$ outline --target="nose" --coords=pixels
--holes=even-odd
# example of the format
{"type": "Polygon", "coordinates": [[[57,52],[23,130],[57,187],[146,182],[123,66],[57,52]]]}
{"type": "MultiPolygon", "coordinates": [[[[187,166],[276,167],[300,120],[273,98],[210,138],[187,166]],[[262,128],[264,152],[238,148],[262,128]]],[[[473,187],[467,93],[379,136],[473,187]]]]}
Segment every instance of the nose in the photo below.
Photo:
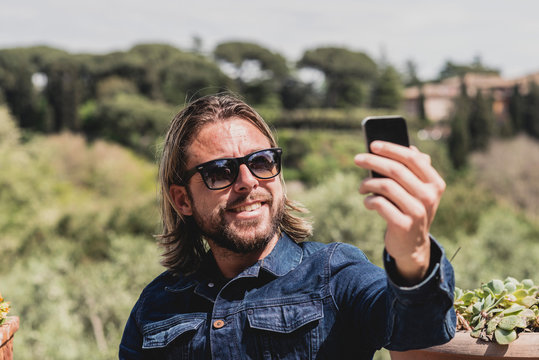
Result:
{"type": "Polygon", "coordinates": [[[238,176],[236,180],[233,185],[235,191],[240,192],[248,192],[257,187],[259,183],[259,181],[250,171],[245,164],[240,165],[238,176]]]}

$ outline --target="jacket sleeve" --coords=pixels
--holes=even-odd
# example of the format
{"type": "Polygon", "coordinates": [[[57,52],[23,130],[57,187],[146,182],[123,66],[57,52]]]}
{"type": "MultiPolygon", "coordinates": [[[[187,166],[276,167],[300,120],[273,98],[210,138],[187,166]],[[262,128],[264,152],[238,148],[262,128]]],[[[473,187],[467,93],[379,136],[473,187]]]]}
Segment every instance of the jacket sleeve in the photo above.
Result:
{"type": "Polygon", "coordinates": [[[330,261],[331,275],[330,284],[335,302],[343,318],[350,322],[349,326],[360,342],[375,349],[383,347],[393,350],[405,350],[428,347],[449,341],[454,336],[456,319],[452,304],[453,300],[454,279],[453,270],[440,245],[431,237],[431,265],[427,277],[420,283],[411,287],[400,286],[393,260],[384,252],[384,264],[387,271],[369,262],[360,250],[350,245],[342,244],[334,252],[330,261]]]}
{"type": "Polygon", "coordinates": [[[456,329],[456,317],[453,306],[455,281],[453,269],[442,248],[435,239],[431,237],[431,250],[430,269],[425,279],[417,285],[408,287],[400,285],[401,281],[397,273],[394,260],[384,251],[384,264],[387,274],[387,278],[389,297],[391,299],[389,313],[394,319],[389,341],[384,347],[393,350],[405,350],[421,348],[437,345],[447,342],[454,336],[456,329]]]}
{"type": "Polygon", "coordinates": [[[139,300],[131,312],[125,327],[122,338],[119,348],[119,360],[137,360],[143,358],[141,351],[142,351],[142,335],[136,320],[136,316],[137,310],[140,300],[139,300]]]}

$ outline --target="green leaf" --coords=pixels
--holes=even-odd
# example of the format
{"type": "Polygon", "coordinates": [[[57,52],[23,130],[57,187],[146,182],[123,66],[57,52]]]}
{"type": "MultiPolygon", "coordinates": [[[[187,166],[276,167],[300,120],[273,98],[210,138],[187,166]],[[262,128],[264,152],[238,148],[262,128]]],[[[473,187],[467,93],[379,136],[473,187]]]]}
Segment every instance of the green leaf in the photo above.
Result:
{"type": "Polygon", "coordinates": [[[533,287],[534,285],[534,284],[533,280],[529,279],[526,279],[522,280],[522,283],[525,289],[529,289],[533,287]]]}
{"type": "Polygon", "coordinates": [[[510,343],[516,339],[517,338],[517,334],[515,330],[506,330],[499,328],[497,328],[494,334],[495,334],[495,338],[498,343],[502,345],[506,345],[510,343]]]}
{"type": "Polygon", "coordinates": [[[518,280],[512,277],[507,277],[504,281],[505,284],[510,283],[516,284],[515,285],[519,283],[518,280]]]}
{"type": "Polygon", "coordinates": [[[477,330],[472,331],[470,335],[475,338],[479,338],[481,335],[481,329],[477,329],[477,330]]]}
{"type": "Polygon", "coordinates": [[[493,280],[491,280],[487,285],[488,289],[489,287],[495,295],[499,295],[503,292],[505,288],[504,284],[501,280],[495,279],[493,280]]]}
{"type": "Polygon", "coordinates": [[[476,330],[480,330],[485,326],[486,320],[485,318],[482,318],[478,323],[473,329],[476,330]]]}
{"type": "Polygon", "coordinates": [[[525,307],[525,306],[514,304],[512,306],[506,309],[502,312],[502,314],[507,315],[513,314],[518,312],[526,308],[525,307]]]}
{"type": "Polygon", "coordinates": [[[518,299],[518,303],[528,308],[532,307],[532,306],[538,302],[538,300],[533,296],[527,296],[523,298],[519,300],[518,299]]]}
{"type": "Polygon", "coordinates": [[[521,299],[529,295],[527,290],[525,289],[519,289],[515,291],[514,290],[513,294],[517,299],[521,299]]]}
{"type": "Polygon", "coordinates": [[[471,291],[468,291],[461,296],[461,300],[466,304],[468,304],[472,301],[475,296],[475,293],[471,291]]]}
{"type": "Polygon", "coordinates": [[[490,335],[495,331],[502,318],[500,316],[496,316],[489,321],[487,325],[487,334],[490,335]]]}
{"type": "Polygon", "coordinates": [[[510,293],[514,292],[517,288],[515,283],[511,282],[507,282],[506,284],[505,282],[505,289],[506,289],[508,293],[510,293]]]}
{"type": "Polygon", "coordinates": [[[526,327],[527,323],[526,319],[517,315],[511,315],[509,316],[503,317],[498,325],[499,328],[506,330],[513,330],[515,327],[524,328],[526,327]]]}

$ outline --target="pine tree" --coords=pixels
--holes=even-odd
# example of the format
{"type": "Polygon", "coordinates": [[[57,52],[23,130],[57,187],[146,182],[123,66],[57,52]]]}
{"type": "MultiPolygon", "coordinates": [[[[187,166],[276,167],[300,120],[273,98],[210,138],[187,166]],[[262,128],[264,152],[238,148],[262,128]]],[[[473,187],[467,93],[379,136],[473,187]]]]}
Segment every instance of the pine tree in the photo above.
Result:
{"type": "Polygon", "coordinates": [[[401,81],[398,73],[391,65],[387,65],[382,71],[374,86],[372,94],[371,105],[374,108],[396,109],[399,105],[402,97],[401,92],[401,81]]]}

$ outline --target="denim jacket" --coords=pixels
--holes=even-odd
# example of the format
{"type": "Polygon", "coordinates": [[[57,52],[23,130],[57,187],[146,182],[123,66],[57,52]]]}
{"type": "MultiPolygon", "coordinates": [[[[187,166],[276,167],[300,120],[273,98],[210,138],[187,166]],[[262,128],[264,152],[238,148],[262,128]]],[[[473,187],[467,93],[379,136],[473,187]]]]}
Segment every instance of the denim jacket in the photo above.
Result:
{"type": "Polygon", "coordinates": [[[160,275],[144,289],[127,322],[120,346],[119,359],[371,359],[376,349],[383,347],[394,350],[403,350],[431,346],[449,341],[455,333],[455,315],[452,307],[454,283],[453,270],[440,245],[431,237],[431,267],[427,276],[420,284],[410,287],[399,286],[393,259],[384,253],[385,270],[369,262],[364,254],[354,246],[342,243],[323,244],[314,242],[295,243],[284,233],[270,254],[230,280],[223,279],[210,251],[198,272],[188,276],[174,275],[168,271],[160,275]]]}

